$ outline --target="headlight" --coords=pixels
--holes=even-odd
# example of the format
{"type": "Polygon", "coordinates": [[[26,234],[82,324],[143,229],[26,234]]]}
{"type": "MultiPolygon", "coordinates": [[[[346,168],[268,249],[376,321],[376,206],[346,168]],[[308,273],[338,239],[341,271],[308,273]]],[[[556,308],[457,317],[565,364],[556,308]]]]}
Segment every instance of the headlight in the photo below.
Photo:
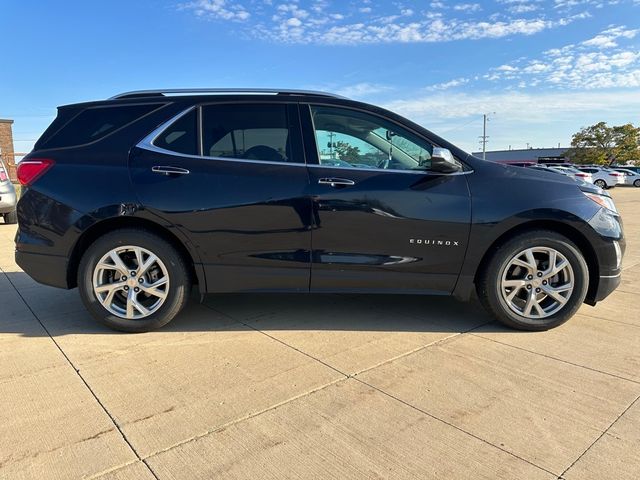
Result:
{"type": "Polygon", "coordinates": [[[608,196],[604,195],[586,192],[583,191],[584,195],[602,207],[617,213],[617,210],[614,203],[612,198],[608,196]]]}

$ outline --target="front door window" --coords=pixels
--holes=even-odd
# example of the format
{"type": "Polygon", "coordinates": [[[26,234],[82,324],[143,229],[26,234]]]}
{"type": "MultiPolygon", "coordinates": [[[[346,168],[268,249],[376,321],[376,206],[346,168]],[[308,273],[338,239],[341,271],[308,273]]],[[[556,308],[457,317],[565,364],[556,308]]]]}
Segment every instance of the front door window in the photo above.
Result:
{"type": "Polygon", "coordinates": [[[310,106],[314,125],[320,165],[327,166],[368,169],[413,170],[426,170],[430,168],[433,145],[401,127],[378,117],[353,110],[322,106],[310,106]]]}

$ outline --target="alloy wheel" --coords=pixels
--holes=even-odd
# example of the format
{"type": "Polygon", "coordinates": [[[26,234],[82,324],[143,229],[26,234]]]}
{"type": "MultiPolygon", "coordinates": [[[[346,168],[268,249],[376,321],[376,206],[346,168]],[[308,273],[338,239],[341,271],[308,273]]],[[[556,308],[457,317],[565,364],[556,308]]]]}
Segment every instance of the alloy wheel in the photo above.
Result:
{"type": "Polygon", "coordinates": [[[169,275],[167,269],[162,260],[149,250],[138,246],[120,246],[109,251],[97,262],[93,274],[93,289],[95,296],[102,306],[112,314],[122,318],[133,320],[144,318],[158,311],[164,303],[168,295],[169,289],[169,275]]]}
{"type": "Polygon", "coordinates": [[[560,252],[552,248],[539,246],[525,249],[513,256],[502,272],[500,284],[500,291],[502,298],[509,308],[517,314],[530,319],[542,319],[550,316],[561,310],[571,297],[574,287],[574,275],[572,266],[565,256],[560,252]]]}

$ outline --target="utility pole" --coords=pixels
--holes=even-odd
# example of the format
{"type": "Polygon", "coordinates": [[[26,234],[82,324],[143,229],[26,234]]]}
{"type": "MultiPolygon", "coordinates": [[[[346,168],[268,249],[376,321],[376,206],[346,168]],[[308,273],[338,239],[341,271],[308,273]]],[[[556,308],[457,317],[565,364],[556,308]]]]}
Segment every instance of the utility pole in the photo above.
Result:
{"type": "Polygon", "coordinates": [[[489,112],[491,113],[487,113],[483,114],[483,135],[479,137],[481,139],[480,142],[482,145],[482,159],[485,160],[486,158],[486,145],[488,142],[489,135],[488,137],[487,132],[487,123],[489,114],[495,114],[495,112],[489,112]]]}
{"type": "Polygon", "coordinates": [[[335,159],[334,152],[334,143],[333,141],[335,134],[334,132],[330,132],[329,135],[329,154],[331,159],[335,159]]]}

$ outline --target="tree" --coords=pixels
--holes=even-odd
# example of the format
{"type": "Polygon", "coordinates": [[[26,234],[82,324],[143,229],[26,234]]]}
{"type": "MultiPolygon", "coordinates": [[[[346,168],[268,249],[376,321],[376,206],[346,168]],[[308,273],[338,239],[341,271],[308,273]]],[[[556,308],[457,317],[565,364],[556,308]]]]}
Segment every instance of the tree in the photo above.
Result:
{"type": "Polygon", "coordinates": [[[575,163],[586,164],[584,163],[607,165],[615,163],[640,162],[640,128],[635,127],[631,124],[609,127],[604,121],[588,127],[584,127],[572,137],[571,149],[564,155],[575,163]]]}
{"type": "Polygon", "coordinates": [[[335,149],[340,159],[351,163],[355,162],[357,163],[360,157],[360,152],[358,147],[351,146],[348,142],[338,141],[335,145],[335,149]]]}

